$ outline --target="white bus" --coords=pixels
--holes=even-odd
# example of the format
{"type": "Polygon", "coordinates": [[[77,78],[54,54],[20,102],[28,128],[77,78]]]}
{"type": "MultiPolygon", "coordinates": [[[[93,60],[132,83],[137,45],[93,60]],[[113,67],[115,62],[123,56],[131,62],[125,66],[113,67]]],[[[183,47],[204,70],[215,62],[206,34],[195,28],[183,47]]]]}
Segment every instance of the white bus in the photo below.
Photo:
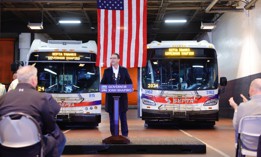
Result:
{"type": "Polygon", "coordinates": [[[64,40],[49,40],[48,43],[35,39],[32,44],[27,59],[27,64],[34,65],[38,70],[38,84],[37,91],[50,93],[61,106],[60,112],[57,116],[57,122],[66,123],[64,124],[70,123],[77,124],[75,123],[97,125],[101,122],[101,93],[99,92],[100,70],[99,68],[95,66],[97,49],[96,41],[89,41],[86,43],[82,43],[82,41],[64,40]]]}
{"type": "Polygon", "coordinates": [[[145,122],[145,124],[149,124],[157,122],[178,120],[181,121],[200,121],[207,122],[213,126],[218,119],[219,105],[219,95],[220,93],[219,86],[226,86],[226,78],[224,77],[220,78],[220,85],[219,82],[217,56],[214,46],[206,41],[196,42],[198,41],[164,41],[160,42],[154,41],[147,45],[148,49],[147,56],[147,66],[139,69],[139,98],[138,103],[139,111],[139,115],[145,122]]]}

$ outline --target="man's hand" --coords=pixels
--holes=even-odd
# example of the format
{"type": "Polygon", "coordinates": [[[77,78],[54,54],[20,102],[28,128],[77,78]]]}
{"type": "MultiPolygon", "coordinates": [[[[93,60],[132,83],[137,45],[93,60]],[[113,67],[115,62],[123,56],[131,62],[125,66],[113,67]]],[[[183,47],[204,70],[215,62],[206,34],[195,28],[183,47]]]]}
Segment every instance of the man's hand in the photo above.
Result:
{"type": "Polygon", "coordinates": [[[249,100],[242,94],[240,94],[241,98],[242,98],[243,102],[247,102],[249,100]]]}
{"type": "Polygon", "coordinates": [[[229,100],[230,106],[235,110],[237,110],[238,105],[236,103],[233,98],[232,96],[229,100]]]}

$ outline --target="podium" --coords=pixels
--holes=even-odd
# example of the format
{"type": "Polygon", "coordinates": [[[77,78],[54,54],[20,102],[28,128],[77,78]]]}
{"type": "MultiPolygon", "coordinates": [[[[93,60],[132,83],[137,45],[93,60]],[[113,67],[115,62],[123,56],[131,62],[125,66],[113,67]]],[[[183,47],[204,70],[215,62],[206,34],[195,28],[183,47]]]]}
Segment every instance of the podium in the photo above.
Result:
{"type": "Polygon", "coordinates": [[[131,84],[101,84],[100,87],[100,92],[103,93],[111,93],[116,95],[114,97],[113,95],[114,101],[114,131],[115,135],[109,137],[104,139],[102,142],[102,143],[107,144],[129,144],[130,142],[131,141],[127,138],[123,136],[119,135],[119,100],[120,96],[116,94],[119,93],[128,93],[133,92],[133,85],[131,84]]]}

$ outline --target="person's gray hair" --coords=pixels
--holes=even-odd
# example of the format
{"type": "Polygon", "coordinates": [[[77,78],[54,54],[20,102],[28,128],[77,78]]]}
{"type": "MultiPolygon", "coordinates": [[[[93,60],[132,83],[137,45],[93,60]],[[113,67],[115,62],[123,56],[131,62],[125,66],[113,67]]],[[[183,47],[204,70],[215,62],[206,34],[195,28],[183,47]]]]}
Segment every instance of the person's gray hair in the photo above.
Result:
{"type": "Polygon", "coordinates": [[[37,76],[37,70],[34,66],[28,65],[29,66],[25,66],[18,69],[17,74],[17,78],[20,84],[21,83],[29,83],[29,82],[31,78],[31,77],[36,76],[37,76]]]}
{"type": "Polygon", "coordinates": [[[261,92],[261,78],[256,78],[258,79],[255,79],[252,81],[250,86],[252,86],[250,87],[256,90],[256,91],[261,92]]]}

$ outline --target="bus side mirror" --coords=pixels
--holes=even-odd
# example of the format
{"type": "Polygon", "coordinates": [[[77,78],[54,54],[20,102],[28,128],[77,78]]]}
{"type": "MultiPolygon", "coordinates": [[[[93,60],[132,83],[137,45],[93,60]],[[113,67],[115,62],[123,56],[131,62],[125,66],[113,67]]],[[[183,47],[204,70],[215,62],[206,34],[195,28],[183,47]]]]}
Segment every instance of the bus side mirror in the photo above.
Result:
{"type": "Polygon", "coordinates": [[[221,77],[220,80],[220,86],[226,86],[227,84],[227,78],[225,77],[221,77]]]}

